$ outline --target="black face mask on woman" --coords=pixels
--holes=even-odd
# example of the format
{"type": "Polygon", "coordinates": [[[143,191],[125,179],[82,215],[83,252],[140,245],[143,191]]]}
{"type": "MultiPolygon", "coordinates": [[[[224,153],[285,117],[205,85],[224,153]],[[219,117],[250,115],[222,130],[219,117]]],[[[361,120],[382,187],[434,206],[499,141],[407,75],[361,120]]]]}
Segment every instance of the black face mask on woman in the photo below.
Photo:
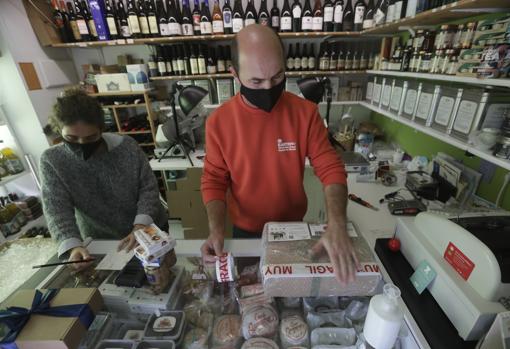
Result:
{"type": "Polygon", "coordinates": [[[274,86],[269,89],[253,89],[247,87],[241,83],[240,93],[252,104],[261,109],[269,113],[273,108],[276,104],[281,96],[285,88],[286,79],[284,78],[280,83],[274,86]]]}
{"type": "Polygon", "coordinates": [[[102,143],[103,139],[101,138],[98,140],[93,142],[83,143],[77,143],[71,142],[64,140],[65,146],[79,158],[84,160],[88,160],[94,153],[102,143]]]}

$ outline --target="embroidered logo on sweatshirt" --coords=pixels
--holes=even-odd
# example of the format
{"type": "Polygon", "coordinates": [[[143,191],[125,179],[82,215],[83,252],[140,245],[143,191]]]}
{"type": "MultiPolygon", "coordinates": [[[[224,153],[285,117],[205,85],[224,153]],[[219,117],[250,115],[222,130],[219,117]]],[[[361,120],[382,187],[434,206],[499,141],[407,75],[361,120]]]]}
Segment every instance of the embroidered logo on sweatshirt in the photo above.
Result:
{"type": "Polygon", "coordinates": [[[296,151],[297,149],[297,147],[296,142],[285,142],[281,139],[278,139],[277,142],[278,150],[279,152],[296,151]]]}

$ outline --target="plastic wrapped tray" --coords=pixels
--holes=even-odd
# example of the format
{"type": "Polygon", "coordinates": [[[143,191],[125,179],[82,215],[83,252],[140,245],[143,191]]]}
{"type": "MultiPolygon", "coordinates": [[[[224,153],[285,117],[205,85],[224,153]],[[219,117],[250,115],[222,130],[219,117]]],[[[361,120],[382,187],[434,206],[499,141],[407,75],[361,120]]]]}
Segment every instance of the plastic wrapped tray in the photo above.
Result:
{"type": "Polygon", "coordinates": [[[261,262],[261,268],[265,295],[272,297],[310,297],[345,296],[369,296],[374,295],[382,278],[379,268],[369,247],[365,240],[356,232],[351,233],[351,239],[359,261],[362,267],[357,272],[355,281],[343,286],[336,279],[332,265],[326,253],[319,256],[313,256],[311,252],[312,247],[316,244],[319,238],[312,233],[307,240],[275,241],[274,228],[272,237],[269,233],[271,224],[297,224],[295,223],[267,223],[264,228],[262,239],[263,247],[261,262]]]}

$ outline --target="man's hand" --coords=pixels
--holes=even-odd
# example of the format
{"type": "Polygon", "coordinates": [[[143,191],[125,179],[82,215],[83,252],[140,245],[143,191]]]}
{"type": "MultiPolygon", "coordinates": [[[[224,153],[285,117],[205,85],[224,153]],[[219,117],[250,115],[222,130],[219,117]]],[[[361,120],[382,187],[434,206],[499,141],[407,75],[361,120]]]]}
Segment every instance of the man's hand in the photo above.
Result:
{"type": "Polygon", "coordinates": [[[120,251],[123,249],[127,252],[131,251],[134,247],[135,248],[138,244],[134,236],[134,231],[141,229],[143,229],[147,226],[144,225],[139,224],[135,225],[131,233],[123,239],[120,242],[118,246],[117,250],[120,251]]]}
{"type": "Polygon", "coordinates": [[[205,264],[212,264],[216,262],[216,257],[223,255],[224,251],[223,252],[224,242],[224,233],[220,232],[211,232],[208,238],[201,247],[201,252],[203,260],[205,264]]]}
{"type": "MultiPolygon", "coordinates": [[[[70,255],[68,260],[71,261],[76,261],[92,259],[88,251],[85,247],[76,247],[71,250],[70,255]]],[[[85,269],[90,266],[93,262],[89,261],[90,262],[68,264],[76,272],[78,272],[85,269]]]]}
{"type": "Polygon", "coordinates": [[[333,265],[337,279],[343,284],[354,281],[356,276],[356,269],[359,265],[357,257],[347,232],[345,224],[336,223],[328,224],[328,225],[324,234],[318,243],[313,247],[312,251],[314,254],[318,254],[325,250],[326,250],[333,265]]]}

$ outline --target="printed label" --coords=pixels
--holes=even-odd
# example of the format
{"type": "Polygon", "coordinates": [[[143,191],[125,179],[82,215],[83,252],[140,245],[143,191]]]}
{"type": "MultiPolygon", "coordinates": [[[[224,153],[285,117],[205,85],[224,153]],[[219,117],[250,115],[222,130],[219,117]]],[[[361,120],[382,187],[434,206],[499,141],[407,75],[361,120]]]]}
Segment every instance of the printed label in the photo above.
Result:
{"type": "Polygon", "coordinates": [[[153,34],[157,34],[158,32],[158,25],[157,18],[154,16],[152,16],[148,18],[149,24],[149,28],[151,33],[153,34]]]}
{"type": "Polygon", "coordinates": [[[192,24],[186,23],[188,24],[182,24],[182,31],[185,36],[192,36],[194,33],[194,29],[192,24]]]}
{"type": "Polygon", "coordinates": [[[201,22],[200,24],[200,28],[201,34],[211,34],[212,32],[212,26],[210,22],[201,22]]]}
{"type": "Polygon", "coordinates": [[[135,34],[139,34],[140,32],[140,27],[139,23],[138,18],[136,15],[132,15],[128,17],[128,21],[131,33],[135,34]]]}
{"type": "Polygon", "coordinates": [[[357,6],[355,10],[355,16],[354,23],[357,24],[361,24],[363,21],[364,20],[365,8],[364,6],[357,6]]]}
{"type": "Polygon", "coordinates": [[[234,281],[233,272],[232,273],[233,267],[233,259],[232,254],[228,253],[221,256],[216,260],[216,271],[217,281],[221,283],[226,282],[234,281]]]}
{"type": "MultiPolygon", "coordinates": [[[[381,95],[381,91],[382,87],[381,84],[376,83],[375,85],[374,83],[373,94],[373,101],[377,103],[379,103],[381,95]]],[[[345,67],[347,69],[349,69],[347,63],[345,67]]]]}
{"type": "Polygon", "coordinates": [[[390,104],[390,108],[393,110],[398,111],[400,106],[400,103],[402,95],[402,91],[403,91],[402,87],[398,86],[395,86],[393,90],[390,104]]]}
{"type": "Polygon", "coordinates": [[[231,11],[228,10],[223,12],[223,22],[224,28],[232,28],[232,20],[231,11]]]}
{"type": "Polygon", "coordinates": [[[293,18],[301,18],[302,13],[302,9],[298,6],[297,6],[292,9],[292,14],[293,18]]]}
{"type": "Polygon", "coordinates": [[[381,104],[384,106],[389,106],[391,94],[391,85],[385,85],[381,98],[381,104]]]}
{"type": "Polygon", "coordinates": [[[246,26],[254,24],[256,24],[256,20],[252,18],[247,18],[249,19],[245,19],[244,25],[246,26]]]}
{"type": "Polygon", "coordinates": [[[170,34],[169,28],[167,23],[160,23],[159,27],[161,35],[164,36],[169,36],[170,34]]]}
{"type": "MultiPolygon", "coordinates": [[[[327,224],[309,224],[310,234],[314,237],[318,237],[322,236],[325,232],[327,227],[327,224]]],[[[358,237],[358,235],[354,226],[352,222],[348,222],[346,225],[346,230],[348,234],[349,237],[354,237],[354,238],[358,237]]]]}
{"type": "Polygon", "coordinates": [[[321,17],[313,17],[312,30],[317,31],[321,31],[323,26],[323,18],[321,17]]]}
{"type": "Polygon", "coordinates": [[[440,98],[440,99],[437,110],[435,120],[436,123],[443,126],[447,126],[454,108],[455,99],[451,97],[445,96],[444,96],[440,98]]]}
{"type": "Polygon", "coordinates": [[[447,262],[452,266],[463,279],[467,281],[470,275],[475,268],[475,264],[455,245],[450,241],[444,253],[444,257],[447,262]]]}
{"type": "Polygon", "coordinates": [[[224,32],[223,21],[221,20],[214,20],[212,24],[212,27],[213,33],[220,33],[220,34],[224,32]]]}
{"type": "Polygon", "coordinates": [[[83,20],[77,20],[76,22],[78,27],[79,33],[82,35],[87,35],[89,34],[88,27],[85,21],[83,20]]]}
{"type": "Polygon", "coordinates": [[[416,115],[418,118],[426,120],[428,117],[433,97],[433,95],[429,93],[426,93],[422,92],[420,96],[420,101],[419,99],[416,115]]]}
{"type": "Polygon", "coordinates": [[[368,82],[366,92],[366,98],[367,100],[371,100],[373,95],[374,82],[368,82]]]}
{"type": "Polygon", "coordinates": [[[302,17],[302,30],[311,30],[313,26],[313,18],[310,16],[304,16],[306,17],[302,17]]]}
{"type": "Polygon", "coordinates": [[[280,26],[281,30],[291,30],[292,28],[292,21],[291,17],[281,17],[280,26]]]}
{"type": "Polygon", "coordinates": [[[308,60],[308,69],[312,69],[311,70],[315,69],[316,64],[315,59],[315,57],[309,57],[308,60]]]}
{"type": "Polygon", "coordinates": [[[343,6],[341,5],[336,5],[334,9],[334,23],[342,23],[343,19],[343,6]]]}
{"type": "Polygon", "coordinates": [[[170,35],[181,35],[181,27],[179,23],[178,23],[170,22],[172,23],[168,23],[168,26],[170,35]]]}
{"type": "Polygon", "coordinates": [[[460,103],[459,108],[456,119],[454,125],[454,130],[467,134],[470,132],[471,126],[475,116],[478,107],[477,103],[470,101],[465,100],[460,103]]]}
{"type": "Polygon", "coordinates": [[[110,35],[118,35],[115,19],[111,17],[107,17],[107,23],[110,35]]]}
{"type": "Polygon", "coordinates": [[[145,34],[150,34],[150,31],[148,22],[147,17],[139,17],[139,21],[142,33],[145,34]]]}
{"type": "MultiPolygon", "coordinates": [[[[264,279],[294,277],[335,277],[334,272],[334,266],[330,263],[311,263],[307,264],[281,264],[263,265],[263,271],[264,279]]],[[[376,275],[380,274],[380,269],[378,263],[362,263],[356,273],[358,276],[365,275],[376,275]]]]}
{"type": "Polygon", "coordinates": [[[324,22],[326,22],[328,23],[333,21],[334,15],[334,8],[331,6],[327,6],[329,7],[324,7],[324,22]]]}
{"type": "Polygon", "coordinates": [[[268,225],[268,242],[281,241],[285,241],[310,240],[310,231],[307,223],[272,223],[268,225]]]}
{"type": "Polygon", "coordinates": [[[276,16],[272,16],[271,21],[272,27],[276,27],[275,28],[280,26],[280,17],[276,16]]]}
{"type": "Polygon", "coordinates": [[[416,104],[417,95],[417,91],[412,89],[408,89],[404,105],[404,112],[405,114],[412,115],[414,108],[416,104]]]}
{"type": "Polygon", "coordinates": [[[241,18],[233,18],[233,22],[232,20],[233,26],[233,32],[236,33],[243,29],[244,25],[244,20],[241,18]]]}

